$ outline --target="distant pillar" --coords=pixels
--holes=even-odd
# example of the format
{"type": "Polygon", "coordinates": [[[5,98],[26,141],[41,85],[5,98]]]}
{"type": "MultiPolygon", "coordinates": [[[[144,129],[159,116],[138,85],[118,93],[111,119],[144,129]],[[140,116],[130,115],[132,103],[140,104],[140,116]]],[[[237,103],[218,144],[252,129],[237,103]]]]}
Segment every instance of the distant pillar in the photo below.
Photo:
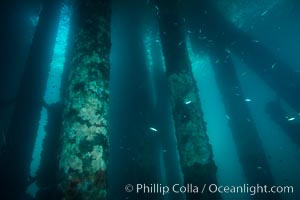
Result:
{"type": "MultiPolygon", "coordinates": [[[[225,48],[221,46],[217,46],[212,48],[210,53],[212,66],[214,70],[217,82],[220,89],[227,114],[228,120],[237,149],[237,152],[246,177],[249,185],[276,185],[272,175],[271,171],[263,145],[247,104],[248,99],[246,99],[242,91],[240,83],[230,56],[230,53],[226,52],[225,48]]],[[[264,200],[273,199],[280,199],[280,194],[265,194],[261,193],[253,196],[253,199],[266,199],[264,200]]]]}
{"type": "Polygon", "coordinates": [[[108,159],[109,137],[108,123],[109,83],[109,74],[110,68],[109,57],[111,44],[110,39],[110,26],[111,8],[110,1],[106,0],[79,0],[75,13],[77,13],[76,19],[77,25],[73,40],[74,41],[73,52],[71,56],[71,70],[65,98],[65,105],[63,117],[62,134],[61,138],[62,146],[59,165],[61,180],[60,187],[63,192],[66,199],[107,199],[107,171],[108,159]]]}
{"type": "MultiPolygon", "coordinates": [[[[194,79],[190,62],[187,52],[184,36],[181,29],[182,21],[178,14],[176,2],[172,1],[159,1],[158,5],[159,11],[160,32],[166,65],[166,70],[169,88],[171,93],[171,103],[176,134],[177,142],[177,146],[180,158],[180,162],[185,184],[192,184],[201,189],[204,184],[217,183],[216,176],[216,167],[213,158],[211,146],[207,134],[206,125],[204,121],[199,97],[195,79],[194,79]]],[[[201,198],[208,199],[219,199],[219,194],[210,194],[207,189],[202,195],[200,190],[199,193],[186,193],[187,199],[197,199],[201,198]]]]}
{"type": "Polygon", "coordinates": [[[223,16],[212,1],[208,0],[196,1],[191,0],[187,1],[182,1],[182,7],[185,7],[185,12],[186,20],[194,34],[190,34],[198,38],[198,41],[194,39],[194,42],[206,42],[205,46],[210,46],[212,42],[216,44],[225,46],[237,56],[252,70],[283,99],[293,108],[298,112],[300,111],[300,76],[298,71],[293,68],[277,56],[267,47],[261,42],[257,40],[235,26],[223,16]]]}

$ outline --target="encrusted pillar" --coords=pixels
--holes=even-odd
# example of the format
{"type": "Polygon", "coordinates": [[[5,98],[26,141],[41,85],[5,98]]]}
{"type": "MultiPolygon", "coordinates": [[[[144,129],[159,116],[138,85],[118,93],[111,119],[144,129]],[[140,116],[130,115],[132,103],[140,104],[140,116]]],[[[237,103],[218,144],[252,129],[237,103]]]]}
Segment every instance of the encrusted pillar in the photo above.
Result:
{"type": "Polygon", "coordinates": [[[169,88],[171,93],[172,109],[177,141],[177,145],[180,158],[180,162],[185,184],[192,184],[198,187],[200,191],[192,193],[187,193],[187,199],[197,199],[201,198],[210,199],[219,199],[219,194],[210,194],[207,190],[201,195],[201,189],[204,184],[217,183],[216,176],[216,167],[214,163],[211,146],[207,135],[206,126],[203,116],[200,100],[198,94],[198,89],[192,71],[191,65],[188,56],[185,42],[185,38],[181,28],[184,21],[179,16],[177,3],[173,1],[157,1],[158,5],[157,10],[159,17],[160,32],[166,65],[166,70],[169,88]]]}
{"type": "Polygon", "coordinates": [[[109,91],[108,92],[110,67],[109,58],[111,44],[110,39],[110,24],[111,8],[110,1],[106,0],[78,0],[77,8],[76,28],[73,39],[74,43],[71,63],[71,71],[65,97],[62,134],[61,138],[62,148],[59,165],[61,177],[61,182],[60,187],[64,193],[65,199],[107,199],[107,169],[109,140],[108,117],[109,91]]]}
{"type": "MultiPolygon", "coordinates": [[[[199,97],[198,96],[198,91],[192,72],[186,72],[182,72],[168,75],[168,83],[171,90],[172,108],[178,148],[181,166],[185,184],[192,184],[201,188],[204,184],[217,183],[216,176],[216,167],[212,158],[212,151],[206,131],[206,125],[204,120],[199,97]]],[[[209,194],[207,190],[203,196],[207,199],[217,199],[217,195],[209,194]]],[[[196,194],[187,194],[188,199],[196,199],[200,197],[200,193],[196,194]]]]}

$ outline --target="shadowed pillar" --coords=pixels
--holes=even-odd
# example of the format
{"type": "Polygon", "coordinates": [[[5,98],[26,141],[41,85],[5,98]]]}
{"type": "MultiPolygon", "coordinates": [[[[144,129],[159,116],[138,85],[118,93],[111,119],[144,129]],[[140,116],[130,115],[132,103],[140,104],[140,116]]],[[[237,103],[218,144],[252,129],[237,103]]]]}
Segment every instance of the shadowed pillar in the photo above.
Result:
{"type": "Polygon", "coordinates": [[[6,147],[0,160],[0,176],[2,181],[0,185],[1,197],[4,199],[17,199],[24,198],[23,193],[28,183],[28,179],[31,159],[39,121],[43,98],[46,87],[48,74],[56,37],[61,7],[59,0],[55,0],[51,1],[45,0],[33,40],[20,83],[20,87],[15,102],[15,107],[10,126],[6,135],[6,147]]]}
{"type": "MultiPolygon", "coordinates": [[[[210,57],[212,66],[214,70],[219,89],[222,95],[224,104],[228,118],[228,122],[232,131],[241,164],[249,185],[255,185],[259,184],[261,186],[267,185],[268,186],[276,185],[273,178],[260,136],[247,104],[247,100],[242,92],[239,80],[237,75],[229,53],[221,46],[215,46],[210,49],[210,57]]],[[[257,199],[271,200],[280,199],[280,194],[262,194],[255,194],[252,198],[257,199]]]]}

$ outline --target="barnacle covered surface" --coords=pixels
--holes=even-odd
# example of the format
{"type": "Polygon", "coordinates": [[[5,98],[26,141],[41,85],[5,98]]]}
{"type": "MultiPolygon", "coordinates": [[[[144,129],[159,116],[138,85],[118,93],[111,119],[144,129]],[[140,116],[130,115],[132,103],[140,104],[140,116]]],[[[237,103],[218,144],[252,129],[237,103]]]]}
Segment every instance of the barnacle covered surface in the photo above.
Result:
{"type": "Polygon", "coordinates": [[[169,76],[169,83],[172,95],[172,101],[173,113],[175,125],[181,164],[182,167],[190,167],[197,164],[206,164],[211,161],[211,152],[210,146],[208,142],[208,138],[206,134],[206,126],[203,120],[202,112],[200,108],[200,101],[198,96],[198,92],[195,81],[191,72],[184,72],[180,73],[176,73],[169,76]],[[187,101],[192,103],[186,104],[187,101]]]}
{"type": "Polygon", "coordinates": [[[63,118],[63,131],[61,140],[62,144],[62,151],[60,157],[60,168],[62,180],[60,186],[64,193],[67,199],[106,199],[106,183],[107,179],[106,176],[108,156],[109,138],[108,121],[107,123],[108,113],[109,90],[108,92],[109,70],[110,36],[110,7],[106,1],[80,1],[79,12],[81,17],[78,24],[78,30],[74,35],[74,44],[71,62],[72,67],[65,99],[65,108],[63,118]]]}

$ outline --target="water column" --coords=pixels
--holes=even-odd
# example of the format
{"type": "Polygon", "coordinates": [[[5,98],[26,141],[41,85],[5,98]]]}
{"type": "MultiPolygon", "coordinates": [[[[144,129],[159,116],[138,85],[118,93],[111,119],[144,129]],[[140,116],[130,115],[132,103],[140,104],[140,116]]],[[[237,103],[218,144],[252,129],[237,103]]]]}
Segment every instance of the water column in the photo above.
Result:
{"type": "Polygon", "coordinates": [[[56,184],[58,143],[60,134],[62,105],[61,98],[61,91],[63,75],[65,72],[65,62],[67,42],[69,36],[70,20],[72,10],[72,6],[65,2],[61,10],[57,36],[56,38],[52,60],[50,64],[50,69],[45,93],[43,106],[41,110],[39,124],[35,141],[31,164],[30,165],[30,178],[31,180],[26,190],[26,193],[33,197],[42,193],[50,199],[55,198],[56,184]]]}

